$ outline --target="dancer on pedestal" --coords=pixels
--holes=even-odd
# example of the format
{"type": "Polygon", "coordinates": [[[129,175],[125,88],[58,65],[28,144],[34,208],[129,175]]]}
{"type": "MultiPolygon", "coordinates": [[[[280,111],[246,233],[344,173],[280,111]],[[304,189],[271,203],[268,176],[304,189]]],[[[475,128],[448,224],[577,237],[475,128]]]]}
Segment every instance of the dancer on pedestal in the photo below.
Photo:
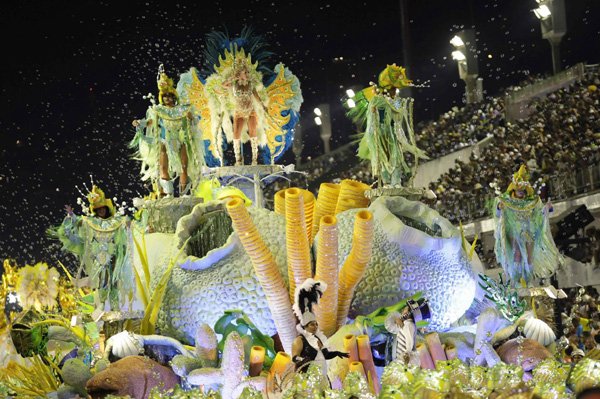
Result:
{"type": "Polygon", "coordinates": [[[424,151],[417,147],[413,124],[413,98],[400,96],[401,89],[412,86],[412,81],[407,78],[405,69],[393,63],[387,66],[379,75],[378,82],[358,92],[353,99],[354,106],[349,109],[348,116],[364,131],[360,133],[360,142],[357,155],[362,159],[370,161],[373,176],[377,177],[380,187],[401,187],[412,187],[419,161],[428,159],[424,151]]]}
{"type": "Polygon", "coordinates": [[[78,280],[84,271],[88,279],[87,286],[96,290],[94,298],[96,308],[104,312],[107,306],[112,310],[120,310],[126,305],[130,306],[133,299],[134,289],[134,282],[130,225],[130,221],[128,217],[116,213],[115,207],[111,199],[106,198],[104,192],[95,185],[86,197],[89,203],[89,209],[85,209],[84,215],[77,217],[70,206],[66,206],[67,215],[62,224],[48,231],[51,237],[59,239],[63,245],[63,249],[79,257],[80,265],[77,275],[78,280]]]}
{"type": "Polygon", "coordinates": [[[543,204],[541,200],[530,183],[526,167],[522,165],[518,172],[514,174],[512,181],[505,193],[496,198],[495,205],[496,212],[495,217],[496,226],[495,231],[495,252],[497,260],[509,276],[513,284],[528,284],[535,278],[546,278],[551,276],[564,261],[553,240],[550,228],[549,215],[553,210],[550,202],[543,204]]]}
{"type": "Polygon", "coordinates": [[[136,129],[136,134],[129,146],[137,150],[137,158],[142,161],[142,180],[150,180],[161,196],[174,196],[174,188],[173,181],[179,176],[179,196],[188,195],[193,183],[197,183],[200,179],[203,162],[200,134],[196,128],[196,121],[189,104],[181,104],[172,79],[167,76],[161,63],[157,79],[159,104],[150,106],[145,119],[134,120],[132,124],[136,129]]]}
{"type": "MultiPolygon", "coordinates": [[[[202,117],[200,122],[204,140],[208,145],[208,151],[213,158],[214,166],[224,166],[222,134],[226,136],[227,143],[232,141],[236,166],[243,165],[242,144],[250,140],[252,155],[252,165],[258,165],[259,147],[261,147],[263,163],[274,164],[291,145],[293,139],[294,127],[299,118],[299,109],[303,100],[298,79],[281,63],[270,69],[267,62],[272,53],[265,51],[265,44],[260,36],[254,35],[250,29],[245,28],[238,38],[231,39],[226,32],[212,32],[208,34],[204,53],[205,67],[203,72],[207,77],[203,81],[195,69],[183,75],[178,86],[186,101],[193,105],[196,111],[202,117]]],[[[211,164],[210,155],[206,162],[211,164]]]]}

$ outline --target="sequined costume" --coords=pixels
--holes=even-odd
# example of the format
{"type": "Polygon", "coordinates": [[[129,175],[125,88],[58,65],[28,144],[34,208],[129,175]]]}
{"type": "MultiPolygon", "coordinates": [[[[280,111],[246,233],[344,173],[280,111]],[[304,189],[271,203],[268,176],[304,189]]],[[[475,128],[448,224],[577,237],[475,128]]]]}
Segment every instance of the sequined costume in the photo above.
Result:
{"type": "Polygon", "coordinates": [[[535,194],[533,189],[529,183],[526,170],[523,165],[520,170],[513,176],[513,181],[505,193],[496,198],[495,205],[496,212],[495,217],[495,254],[498,262],[506,272],[514,284],[518,284],[522,278],[528,284],[533,278],[545,278],[551,276],[564,261],[554,242],[550,230],[549,213],[553,210],[549,204],[543,204],[539,196],[535,194]],[[521,198],[515,195],[515,192],[521,192],[521,198]]]}
{"type": "Polygon", "coordinates": [[[186,179],[185,185],[180,181],[180,195],[189,192],[192,183],[197,184],[201,178],[201,170],[204,163],[203,152],[201,145],[201,135],[198,129],[197,117],[193,113],[192,107],[188,104],[169,104],[163,103],[163,97],[168,94],[179,100],[179,95],[173,85],[173,81],[164,72],[161,65],[157,82],[159,89],[159,104],[153,104],[148,108],[145,119],[135,121],[136,131],[135,138],[130,142],[130,147],[136,150],[135,157],[142,161],[141,170],[142,180],[149,180],[160,185],[161,191],[168,195],[173,195],[172,180],[177,177],[186,179]],[[161,175],[162,162],[167,162],[168,166],[167,170],[168,178],[161,175]],[[164,145],[167,160],[161,159],[161,149],[164,145]]]}
{"type": "Polygon", "coordinates": [[[115,210],[111,200],[105,198],[103,191],[94,186],[90,196],[90,216],[78,216],[70,212],[60,226],[49,229],[48,233],[52,237],[60,240],[63,245],[63,250],[70,252],[78,257],[80,264],[77,275],[79,279],[84,273],[89,281],[86,285],[93,289],[97,289],[96,306],[104,310],[104,304],[107,299],[111,309],[116,310],[121,309],[123,305],[130,304],[133,299],[134,285],[131,232],[128,227],[129,223],[127,216],[115,215],[115,210]],[[107,218],[94,217],[94,210],[105,206],[109,214],[107,218]]]}
{"type": "Polygon", "coordinates": [[[243,161],[241,155],[241,145],[247,141],[251,141],[253,165],[257,162],[260,146],[262,162],[266,164],[274,164],[292,144],[294,128],[299,119],[299,109],[303,100],[298,79],[281,62],[272,69],[266,65],[271,53],[264,50],[265,44],[260,36],[255,35],[248,29],[244,29],[238,38],[232,39],[224,32],[211,32],[207,37],[205,56],[204,80],[196,69],[192,68],[188,73],[182,74],[178,87],[182,102],[190,103],[200,118],[200,127],[207,151],[205,155],[208,166],[221,166],[225,164],[223,157],[224,150],[223,135],[228,143],[233,143],[237,164],[243,161]]]}
{"type": "Polygon", "coordinates": [[[417,147],[413,124],[413,99],[399,95],[401,89],[412,85],[412,81],[407,79],[405,69],[394,64],[388,66],[380,73],[377,85],[373,84],[357,93],[353,100],[355,105],[348,110],[347,114],[363,131],[358,135],[360,139],[358,151],[358,156],[362,159],[369,160],[371,164],[372,175],[377,177],[380,186],[401,186],[412,187],[419,161],[428,158],[424,151],[417,147]],[[410,153],[410,157],[405,156],[410,153]]]}

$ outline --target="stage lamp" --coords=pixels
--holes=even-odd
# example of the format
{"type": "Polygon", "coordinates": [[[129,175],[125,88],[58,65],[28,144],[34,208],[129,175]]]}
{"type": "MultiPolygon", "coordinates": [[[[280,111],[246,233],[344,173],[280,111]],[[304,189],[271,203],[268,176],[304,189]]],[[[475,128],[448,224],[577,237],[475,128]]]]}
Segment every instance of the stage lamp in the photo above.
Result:
{"type": "Polygon", "coordinates": [[[355,101],[351,98],[349,98],[346,103],[349,108],[354,108],[356,105],[355,101]]]}
{"type": "Polygon", "coordinates": [[[478,77],[478,65],[475,35],[474,29],[468,29],[456,33],[449,42],[455,47],[451,54],[453,60],[457,61],[460,78],[465,82],[466,100],[467,103],[473,103],[482,101],[483,97],[482,83],[482,79],[478,77]]]}
{"type": "Polygon", "coordinates": [[[542,20],[546,19],[552,15],[551,10],[544,4],[541,5],[541,6],[533,10],[533,11],[535,15],[538,19],[542,20]]]}
{"type": "Polygon", "coordinates": [[[314,110],[315,116],[314,120],[316,125],[319,126],[319,135],[323,141],[324,147],[324,153],[330,153],[330,142],[332,135],[331,116],[330,108],[329,104],[325,103],[320,103],[314,110]]]}
{"type": "Polygon", "coordinates": [[[353,89],[348,89],[347,88],[346,93],[348,97],[349,98],[353,98],[355,95],[355,93],[353,89]]]}
{"type": "Polygon", "coordinates": [[[452,52],[452,58],[457,61],[462,61],[466,60],[466,58],[464,54],[460,51],[458,50],[456,50],[452,52]]]}
{"type": "Polygon", "coordinates": [[[548,40],[551,46],[553,71],[555,74],[561,71],[560,46],[562,38],[566,33],[566,17],[564,0],[536,0],[538,7],[532,10],[540,22],[542,37],[548,40]]]}
{"type": "Polygon", "coordinates": [[[463,41],[459,36],[455,35],[450,41],[451,44],[455,47],[465,46],[463,41]]]}

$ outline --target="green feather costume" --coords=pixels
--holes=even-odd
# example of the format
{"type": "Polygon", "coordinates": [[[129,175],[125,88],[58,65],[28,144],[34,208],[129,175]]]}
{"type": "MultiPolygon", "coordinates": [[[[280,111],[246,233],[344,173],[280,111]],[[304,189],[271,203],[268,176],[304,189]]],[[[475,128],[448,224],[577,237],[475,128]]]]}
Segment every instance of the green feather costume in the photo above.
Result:
{"type": "Polygon", "coordinates": [[[131,235],[127,225],[127,218],[122,216],[116,216],[106,219],[84,216],[68,215],[60,226],[49,230],[51,236],[60,240],[63,245],[63,249],[76,255],[80,261],[80,268],[76,276],[80,277],[83,271],[89,277],[89,287],[98,290],[98,305],[102,304],[108,299],[112,310],[117,310],[127,303],[131,303],[133,298],[134,282],[132,254],[130,250],[131,235]]]}
{"type": "Polygon", "coordinates": [[[549,214],[549,206],[543,204],[539,196],[527,197],[523,199],[514,198],[507,192],[496,198],[495,205],[496,212],[495,217],[496,226],[495,231],[495,254],[498,262],[506,272],[515,285],[523,278],[527,284],[534,278],[546,278],[552,275],[563,261],[563,259],[554,242],[550,231],[549,214]]]}
{"type": "Polygon", "coordinates": [[[398,95],[400,89],[411,85],[411,81],[406,78],[405,69],[392,64],[380,73],[377,86],[371,86],[357,93],[354,99],[355,106],[349,109],[348,115],[364,132],[358,135],[360,142],[358,152],[359,159],[370,160],[371,164],[372,174],[378,178],[380,186],[400,186],[404,180],[408,180],[407,187],[411,187],[418,166],[419,160],[428,159],[424,151],[417,147],[413,124],[413,98],[403,98],[398,95]],[[411,154],[412,160],[407,159],[406,153],[411,154]]]}

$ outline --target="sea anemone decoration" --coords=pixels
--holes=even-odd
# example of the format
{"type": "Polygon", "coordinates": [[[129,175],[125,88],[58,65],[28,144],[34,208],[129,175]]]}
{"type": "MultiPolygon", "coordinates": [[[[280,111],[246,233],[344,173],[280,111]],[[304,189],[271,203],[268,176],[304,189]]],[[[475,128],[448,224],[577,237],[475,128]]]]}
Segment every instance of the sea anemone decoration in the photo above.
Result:
{"type": "Polygon", "coordinates": [[[51,309],[56,306],[56,299],[58,292],[59,273],[56,269],[48,267],[46,263],[40,262],[32,266],[27,265],[20,270],[16,289],[19,300],[24,309],[28,309],[33,307],[36,311],[41,311],[46,308],[51,309]]]}

